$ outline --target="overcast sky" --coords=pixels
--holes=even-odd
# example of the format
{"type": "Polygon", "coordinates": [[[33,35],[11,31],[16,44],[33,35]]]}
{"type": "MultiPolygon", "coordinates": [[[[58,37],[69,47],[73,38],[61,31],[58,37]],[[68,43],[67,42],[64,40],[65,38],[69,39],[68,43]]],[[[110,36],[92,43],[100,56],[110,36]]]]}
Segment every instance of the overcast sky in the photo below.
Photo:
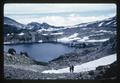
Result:
{"type": "Polygon", "coordinates": [[[32,21],[42,22],[46,22],[53,25],[63,25],[67,26],[68,25],[72,25],[82,22],[95,21],[93,20],[103,19],[103,18],[112,16],[116,15],[116,5],[114,4],[45,4],[41,3],[43,4],[5,4],[4,7],[4,16],[7,16],[12,18],[18,21],[18,22],[22,22],[22,23],[26,24],[32,21]],[[30,17],[34,16],[33,17],[35,18],[30,19],[30,17]],[[17,15],[22,15],[22,17],[20,16],[14,16],[17,15]],[[59,20],[59,22],[56,22],[56,20],[59,20]],[[26,19],[23,19],[24,18],[26,19]]]}

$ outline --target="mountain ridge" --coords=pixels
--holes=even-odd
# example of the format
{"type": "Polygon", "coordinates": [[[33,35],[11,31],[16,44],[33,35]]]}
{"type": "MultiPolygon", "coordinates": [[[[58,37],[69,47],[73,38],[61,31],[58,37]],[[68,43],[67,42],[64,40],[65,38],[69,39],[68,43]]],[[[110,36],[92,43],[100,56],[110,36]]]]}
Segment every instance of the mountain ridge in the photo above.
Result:
{"type": "MultiPolygon", "coordinates": [[[[107,21],[110,21],[110,20],[116,20],[116,16],[114,16],[103,20],[100,20],[100,21],[93,21],[93,22],[80,23],[80,24],[73,25],[73,28],[74,26],[78,26],[79,27],[83,25],[83,26],[87,24],[89,24],[87,26],[90,26],[91,24],[94,24],[94,23],[100,23],[100,22],[105,21],[107,22],[107,21]]],[[[45,25],[45,26],[50,26],[53,27],[53,26],[56,27],[58,26],[51,25],[47,23],[46,22],[40,23],[39,22],[31,22],[25,25],[30,25],[30,24],[39,24],[39,25],[44,26],[45,25]]],[[[8,17],[4,17],[4,24],[7,24],[7,20],[9,25],[9,22],[12,23],[12,21],[21,24],[21,23],[18,22],[8,17]]],[[[59,26],[59,27],[69,27],[69,26],[59,26]]],[[[22,24],[23,25],[23,24],[22,24]]]]}

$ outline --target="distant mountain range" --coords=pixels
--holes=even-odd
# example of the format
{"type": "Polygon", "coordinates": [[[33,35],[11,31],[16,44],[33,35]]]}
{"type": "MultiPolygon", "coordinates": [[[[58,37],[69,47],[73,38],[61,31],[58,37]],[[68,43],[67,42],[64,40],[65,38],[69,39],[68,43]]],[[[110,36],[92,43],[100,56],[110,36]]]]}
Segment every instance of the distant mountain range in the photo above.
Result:
{"type": "Polygon", "coordinates": [[[90,22],[88,23],[84,23],[76,25],[76,26],[81,27],[91,27],[95,28],[100,27],[116,27],[116,16],[112,17],[101,21],[90,22]]]}
{"type": "Polygon", "coordinates": [[[10,32],[16,33],[18,29],[19,30],[24,29],[33,30],[44,29],[48,29],[49,27],[54,28],[60,28],[62,27],[58,27],[50,25],[44,22],[45,23],[41,23],[33,22],[29,23],[26,25],[20,23],[8,17],[4,17],[4,31],[5,35],[7,33],[12,33],[10,32]]]}
{"type": "Polygon", "coordinates": [[[26,25],[20,23],[8,17],[4,17],[4,33],[6,34],[11,32],[16,33],[18,29],[19,30],[24,29],[33,30],[46,29],[51,28],[55,29],[53,28],[66,28],[64,29],[69,28],[85,28],[85,27],[89,28],[90,27],[94,28],[98,28],[102,27],[100,28],[104,27],[111,28],[115,28],[116,26],[116,17],[117,16],[113,17],[100,21],[91,22],[87,23],[83,23],[72,26],[64,27],[65,26],[61,27],[62,26],[59,27],[53,26],[46,23],[41,23],[33,22],[29,23],[26,25]]]}
{"type": "MultiPolygon", "coordinates": [[[[88,43],[92,43],[92,45],[95,45],[99,43],[97,42],[101,43],[104,42],[108,40],[113,36],[116,35],[117,24],[116,20],[116,16],[113,17],[99,21],[90,22],[86,23],[83,23],[72,26],[61,26],[57,27],[52,25],[46,24],[48,23],[43,23],[33,22],[29,23],[26,25],[24,25],[10,18],[6,17],[4,17],[4,36],[6,36],[11,33],[16,33],[18,35],[25,34],[23,33],[30,32],[34,32],[38,34],[39,36],[41,35],[45,35],[49,37],[50,41],[56,41],[60,43],[64,43],[66,44],[74,42],[74,41],[79,43],[84,42],[88,43]],[[49,36],[49,35],[55,35],[50,37],[49,36]],[[54,38],[51,38],[52,37],[54,38]]],[[[37,41],[36,39],[35,41],[37,42],[42,40],[43,41],[40,37],[36,36],[37,41]]]]}

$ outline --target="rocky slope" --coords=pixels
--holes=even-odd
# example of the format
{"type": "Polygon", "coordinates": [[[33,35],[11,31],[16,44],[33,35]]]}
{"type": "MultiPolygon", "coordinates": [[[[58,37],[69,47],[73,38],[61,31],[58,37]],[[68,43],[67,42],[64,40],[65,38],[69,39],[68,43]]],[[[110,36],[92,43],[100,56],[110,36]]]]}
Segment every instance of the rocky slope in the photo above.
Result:
{"type": "Polygon", "coordinates": [[[4,28],[3,27],[4,31],[4,35],[8,34],[9,33],[20,33],[22,28],[23,30],[25,27],[26,26],[22,24],[17,22],[17,21],[14,20],[10,18],[6,17],[4,17],[4,26],[3,24],[4,28]]]}
{"type": "MultiPolygon", "coordinates": [[[[5,66],[4,68],[4,72],[5,76],[4,74],[5,79],[39,79],[50,80],[48,79],[53,80],[61,80],[59,79],[65,80],[63,79],[67,80],[65,79],[74,80],[78,79],[83,80],[89,80],[87,79],[92,80],[96,79],[95,80],[97,79],[100,80],[117,79],[117,70],[118,72],[117,68],[117,64],[115,61],[113,64],[104,66],[99,66],[101,67],[96,68],[96,70],[84,72],[78,73],[69,73],[57,74],[41,73],[41,71],[45,68],[38,66],[40,67],[36,67],[39,68],[39,71],[32,70],[32,67],[30,71],[30,69],[21,68],[17,68],[10,66],[5,66]]],[[[35,70],[35,67],[34,68],[35,70]]]]}
{"type": "Polygon", "coordinates": [[[4,53],[4,64],[10,65],[8,64],[16,65],[14,64],[19,65],[25,64],[28,65],[34,64],[34,61],[24,55],[20,55],[18,54],[14,55],[6,53],[4,53]]]}
{"type": "Polygon", "coordinates": [[[80,64],[90,61],[103,57],[108,55],[116,53],[116,36],[112,37],[111,36],[110,40],[109,40],[105,42],[101,44],[103,45],[91,47],[87,48],[88,47],[84,48],[77,49],[72,53],[63,55],[51,61],[50,60],[48,66],[56,68],[56,69],[61,67],[61,68],[71,65],[69,64],[77,65],[75,64],[80,64]]]}

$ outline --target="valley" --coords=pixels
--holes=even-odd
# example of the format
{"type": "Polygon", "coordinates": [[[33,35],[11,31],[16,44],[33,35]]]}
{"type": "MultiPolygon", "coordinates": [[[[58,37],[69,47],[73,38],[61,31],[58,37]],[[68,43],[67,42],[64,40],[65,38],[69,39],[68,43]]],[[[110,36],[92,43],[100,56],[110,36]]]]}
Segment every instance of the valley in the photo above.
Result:
{"type": "MultiPolygon", "coordinates": [[[[92,22],[79,24],[72,26],[56,26],[50,25],[46,23],[40,23],[34,22],[26,24],[28,25],[21,24],[14,20],[10,18],[6,17],[4,17],[4,46],[9,45],[13,46],[13,45],[17,46],[18,45],[23,45],[23,50],[25,47],[25,45],[29,44],[31,45],[37,43],[38,48],[43,46],[38,46],[38,44],[47,44],[49,43],[54,45],[57,44],[63,45],[62,49],[58,48],[56,52],[56,48],[52,51],[54,54],[58,51],[63,49],[64,46],[67,46],[64,48],[75,48],[72,52],[68,50],[63,50],[68,52],[67,54],[62,51],[62,53],[64,53],[50,60],[46,63],[45,64],[43,59],[43,61],[37,61],[32,58],[31,58],[30,54],[32,54],[28,52],[29,56],[21,55],[19,51],[14,48],[17,51],[15,55],[9,54],[7,51],[8,49],[4,51],[4,65],[5,71],[4,71],[6,80],[7,79],[102,79],[106,76],[106,78],[109,77],[109,79],[116,79],[116,72],[113,77],[108,74],[106,75],[103,75],[106,74],[107,70],[111,71],[115,69],[116,65],[116,59],[117,61],[116,54],[116,46],[117,48],[116,41],[117,32],[116,15],[115,17],[111,17],[100,21],[96,21],[92,22]],[[75,66],[75,68],[76,68],[74,73],[69,73],[68,68],[71,64],[75,66]],[[95,65],[93,69],[91,69],[90,64],[91,64],[95,65]],[[84,70],[84,67],[87,68],[86,71],[81,71],[84,70]],[[105,60],[106,60],[106,64],[104,65],[103,65],[105,60]],[[111,57],[112,59],[109,58],[111,57]],[[107,62],[108,59],[108,64],[107,62]],[[96,64],[99,63],[101,64],[96,64]]],[[[49,52],[47,56],[51,57],[49,50],[50,51],[53,47],[50,47],[47,45],[48,51],[45,48],[45,52],[49,52]]],[[[42,49],[46,47],[41,48],[37,49],[42,52],[42,49]]],[[[32,48],[31,52],[35,52],[32,48]]],[[[30,48],[29,45],[26,49],[30,48]]],[[[32,55],[34,56],[38,56],[34,54],[32,55]]],[[[45,56],[41,54],[40,56],[45,56]]]]}

